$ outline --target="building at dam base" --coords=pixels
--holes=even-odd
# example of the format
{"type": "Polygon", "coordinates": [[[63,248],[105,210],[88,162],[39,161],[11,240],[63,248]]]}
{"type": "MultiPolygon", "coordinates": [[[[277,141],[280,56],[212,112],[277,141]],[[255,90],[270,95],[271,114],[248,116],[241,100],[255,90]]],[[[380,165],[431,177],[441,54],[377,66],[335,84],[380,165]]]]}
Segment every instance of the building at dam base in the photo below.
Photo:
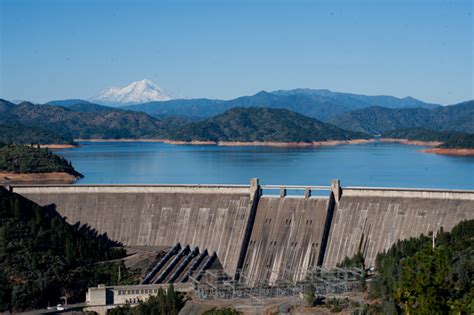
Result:
{"type": "Polygon", "coordinates": [[[57,210],[71,224],[77,223],[86,224],[114,240],[129,246],[156,246],[171,247],[178,243],[215,253],[225,272],[230,276],[250,285],[273,284],[283,281],[298,281],[304,279],[307,271],[321,267],[334,267],[347,257],[351,257],[360,252],[364,256],[367,267],[374,265],[377,253],[387,249],[398,240],[435,232],[442,228],[449,231],[462,220],[474,219],[474,191],[380,188],[341,187],[336,179],[330,186],[261,186],[255,178],[249,185],[70,185],[47,185],[11,186],[9,189],[41,205],[55,204],[57,210]],[[290,190],[304,191],[304,195],[287,195],[290,190]],[[273,190],[277,190],[277,195],[266,194],[273,190]]]}

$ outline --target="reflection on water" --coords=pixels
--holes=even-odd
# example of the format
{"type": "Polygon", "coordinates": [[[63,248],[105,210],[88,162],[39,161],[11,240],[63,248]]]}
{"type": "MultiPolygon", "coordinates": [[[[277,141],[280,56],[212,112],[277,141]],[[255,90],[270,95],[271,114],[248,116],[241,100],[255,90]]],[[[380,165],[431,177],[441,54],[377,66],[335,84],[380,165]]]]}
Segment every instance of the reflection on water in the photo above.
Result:
{"type": "Polygon", "coordinates": [[[375,186],[474,189],[474,157],[452,157],[418,152],[422,147],[385,143],[375,143],[314,148],[233,147],[205,146],[181,146],[158,143],[129,142],[125,143],[97,143],[83,142],[80,148],[57,151],[71,161],[77,170],[86,176],[77,183],[148,183],[197,183],[248,184],[250,178],[257,177],[265,184],[328,185],[331,179],[339,178],[344,186],[375,186]]]}

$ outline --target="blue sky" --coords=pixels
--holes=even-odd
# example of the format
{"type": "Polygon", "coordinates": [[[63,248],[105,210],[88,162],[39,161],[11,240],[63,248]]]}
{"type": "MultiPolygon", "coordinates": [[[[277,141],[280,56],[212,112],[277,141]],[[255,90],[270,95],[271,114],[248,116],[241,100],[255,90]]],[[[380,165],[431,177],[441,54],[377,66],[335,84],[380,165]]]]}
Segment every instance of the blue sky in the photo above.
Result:
{"type": "Polygon", "coordinates": [[[287,89],[300,87],[319,88],[373,95],[385,94],[403,97],[409,95],[427,101],[449,104],[473,98],[473,1],[412,0],[408,1],[228,1],[116,1],[0,0],[0,97],[8,99],[23,99],[40,102],[55,99],[91,97],[108,86],[121,86],[144,78],[151,79],[170,92],[183,97],[231,98],[255,93],[261,90],[287,89]]]}

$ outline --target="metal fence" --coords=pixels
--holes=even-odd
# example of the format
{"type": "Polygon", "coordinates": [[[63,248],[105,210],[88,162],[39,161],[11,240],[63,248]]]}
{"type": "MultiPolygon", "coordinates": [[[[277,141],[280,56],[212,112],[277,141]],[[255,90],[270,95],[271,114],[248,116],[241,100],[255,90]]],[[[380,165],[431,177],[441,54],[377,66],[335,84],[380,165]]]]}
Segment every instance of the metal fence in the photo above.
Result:
{"type": "MultiPolygon", "coordinates": [[[[364,270],[359,268],[321,268],[319,267],[314,270],[304,270],[306,276],[304,280],[296,282],[289,282],[281,281],[271,285],[262,283],[255,286],[250,286],[245,284],[245,274],[240,273],[240,281],[230,280],[222,271],[214,270],[208,270],[201,281],[195,284],[195,294],[198,299],[206,300],[219,299],[254,299],[261,300],[269,298],[298,296],[303,293],[308,286],[312,286],[317,295],[340,294],[357,291],[361,290],[361,280],[365,275],[364,270]]],[[[302,270],[293,270],[292,272],[297,272],[301,274],[302,270]]]]}

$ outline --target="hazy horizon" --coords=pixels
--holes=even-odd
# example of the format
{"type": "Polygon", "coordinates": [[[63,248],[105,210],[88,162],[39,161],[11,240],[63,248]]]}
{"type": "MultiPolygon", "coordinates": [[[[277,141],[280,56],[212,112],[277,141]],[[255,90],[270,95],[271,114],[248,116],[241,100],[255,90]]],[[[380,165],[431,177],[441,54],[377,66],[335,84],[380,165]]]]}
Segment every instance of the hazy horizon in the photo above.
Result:
{"type": "Polygon", "coordinates": [[[229,1],[225,2],[209,1],[63,1],[1,0],[0,5],[0,97],[10,100],[27,100],[40,103],[52,100],[77,98],[88,99],[107,87],[122,86],[143,79],[153,80],[167,91],[181,98],[229,99],[262,91],[287,90],[297,88],[328,89],[332,91],[371,95],[388,95],[401,98],[409,96],[428,102],[446,105],[473,99],[473,26],[471,1],[382,1],[363,1],[355,3],[348,1],[229,1]]]}

